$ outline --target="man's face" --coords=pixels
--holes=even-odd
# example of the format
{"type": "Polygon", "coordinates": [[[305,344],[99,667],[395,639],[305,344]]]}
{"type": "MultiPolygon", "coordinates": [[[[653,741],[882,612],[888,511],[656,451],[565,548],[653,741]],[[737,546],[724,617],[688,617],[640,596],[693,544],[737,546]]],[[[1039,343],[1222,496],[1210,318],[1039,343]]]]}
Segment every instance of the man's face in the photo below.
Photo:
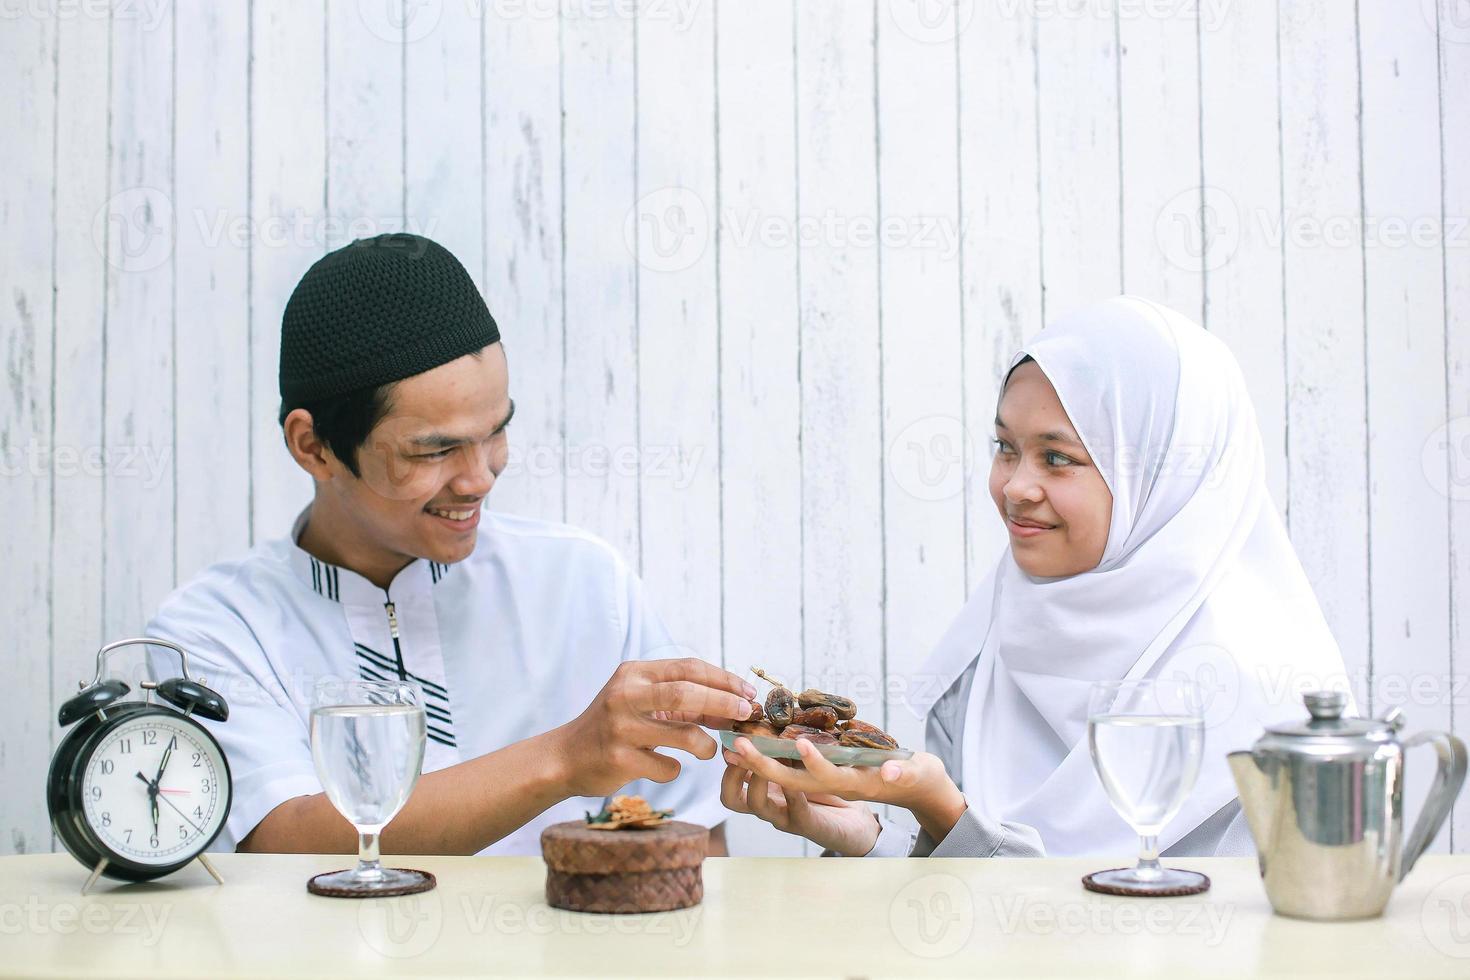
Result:
{"type": "Polygon", "coordinates": [[[496,342],[476,355],[467,355],[396,384],[390,393],[388,413],[370,433],[358,454],[360,480],[344,470],[330,483],[343,513],[358,524],[365,543],[405,556],[452,564],[468,557],[474,549],[482,502],[507,464],[507,427],[514,408],[508,394],[508,374],[503,348],[496,342]]]}

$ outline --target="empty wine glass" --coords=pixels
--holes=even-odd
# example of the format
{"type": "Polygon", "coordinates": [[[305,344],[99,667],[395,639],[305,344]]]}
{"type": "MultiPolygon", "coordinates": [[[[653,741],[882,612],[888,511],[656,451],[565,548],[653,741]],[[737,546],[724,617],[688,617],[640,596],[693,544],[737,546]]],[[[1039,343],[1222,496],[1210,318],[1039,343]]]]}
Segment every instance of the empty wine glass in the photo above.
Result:
{"type": "Polygon", "coordinates": [[[1201,695],[1191,680],[1160,678],[1095,682],[1089,698],[1088,733],[1091,756],[1105,791],[1116,810],[1140,837],[1140,857],[1136,867],[1097,872],[1084,879],[1089,888],[1137,895],[1190,893],[1208,888],[1208,879],[1199,873],[1162,867],[1158,859],[1158,835],[1184,804],[1196,781],[1203,753],[1204,725],[1201,695]]]}
{"type": "Polygon", "coordinates": [[[425,748],[426,726],[423,692],[416,682],[325,678],[314,691],[310,730],[313,759],[323,788],[335,808],[359,831],[359,861],[355,868],[315,876],[308,886],[316,894],[346,897],[401,895],[426,890],[434,885],[433,877],[422,871],[381,867],[378,836],[407,801],[420,775],[425,748]]]}

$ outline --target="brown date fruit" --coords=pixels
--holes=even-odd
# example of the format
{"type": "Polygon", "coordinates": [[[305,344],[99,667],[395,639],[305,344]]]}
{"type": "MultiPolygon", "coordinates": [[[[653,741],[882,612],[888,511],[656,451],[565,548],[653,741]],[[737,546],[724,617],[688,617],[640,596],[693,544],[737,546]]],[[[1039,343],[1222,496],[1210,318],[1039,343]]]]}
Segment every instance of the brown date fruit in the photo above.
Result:
{"type": "Polygon", "coordinates": [[[751,706],[751,713],[744,721],[750,723],[757,723],[765,721],[763,708],[761,703],[754,699],[748,699],[751,706]]]}
{"type": "Polygon", "coordinates": [[[803,708],[794,715],[794,724],[801,725],[826,731],[832,729],[837,723],[837,714],[832,708],[823,706],[803,708]]]}
{"type": "Polygon", "coordinates": [[[851,719],[839,723],[838,727],[843,731],[867,732],[885,735],[888,734],[878,727],[867,722],[855,719],[851,719]]]}
{"type": "Polygon", "coordinates": [[[838,738],[830,732],[798,724],[792,724],[783,728],[779,737],[792,740],[805,739],[816,744],[837,744],[838,738]]]}
{"type": "Polygon", "coordinates": [[[765,699],[764,708],[764,716],[772,725],[779,729],[791,724],[798,709],[795,697],[790,690],[784,687],[778,686],[772,689],[765,699]]]}
{"type": "Polygon", "coordinates": [[[893,750],[899,748],[895,740],[883,732],[876,732],[848,730],[842,733],[838,743],[845,746],[887,750],[893,750]]]}
{"type": "Polygon", "coordinates": [[[749,736],[757,735],[772,738],[779,737],[779,732],[771,725],[763,721],[747,721],[735,722],[732,727],[735,732],[749,736]]]}
{"type": "Polygon", "coordinates": [[[839,696],[830,694],[814,689],[806,689],[798,695],[798,703],[803,708],[826,707],[834,711],[838,719],[845,720],[854,718],[856,713],[856,705],[852,700],[839,696]]]}

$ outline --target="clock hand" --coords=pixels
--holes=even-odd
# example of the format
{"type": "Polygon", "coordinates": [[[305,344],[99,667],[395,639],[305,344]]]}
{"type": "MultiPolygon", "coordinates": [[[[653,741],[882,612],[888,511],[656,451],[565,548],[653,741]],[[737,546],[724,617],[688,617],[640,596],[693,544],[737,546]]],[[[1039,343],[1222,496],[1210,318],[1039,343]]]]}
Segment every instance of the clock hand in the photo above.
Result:
{"type": "Polygon", "coordinates": [[[199,833],[203,835],[203,830],[196,824],[181,810],[167,797],[162,797],[163,800],[178,813],[181,818],[199,833]]]}
{"type": "Polygon", "coordinates": [[[155,788],[161,783],[161,779],[171,755],[176,739],[175,737],[171,737],[161,758],[160,764],[156,775],[152,783],[155,788]]]}
{"type": "Polygon", "coordinates": [[[139,770],[135,775],[147,785],[148,789],[153,827],[153,836],[157,838],[159,816],[158,799],[159,795],[157,782],[148,780],[139,770]]]}

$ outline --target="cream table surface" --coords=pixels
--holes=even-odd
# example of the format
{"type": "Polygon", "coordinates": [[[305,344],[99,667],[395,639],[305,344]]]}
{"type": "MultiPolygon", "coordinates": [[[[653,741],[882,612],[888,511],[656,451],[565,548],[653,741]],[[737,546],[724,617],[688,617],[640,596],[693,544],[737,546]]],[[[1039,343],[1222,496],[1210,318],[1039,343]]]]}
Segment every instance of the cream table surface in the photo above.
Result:
{"type": "Polygon", "coordinates": [[[551,910],[543,902],[544,866],[538,858],[409,857],[388,860],[436,873],[440,887],[420,897],[362,902],[311,897],[304,888],[309,875],[345,865],[341,856],[222,854],[213,858],[226,883],[218,887],[197,862],[161,882],[127,885],[102,879],[86,898],[78,893],[87,873],[67,854],[0,857],[0,974],[63,976],[325,976],[393,974],[863,976],[1335,976],[1470,977],[1470,857],[1428,856],[1394,895],[1383,918],[1349,923],[1313,923],[1272,916],[1252,859],[1202,859],[1183,862],[1210,875],[1215,887],[1204,897],[1145,901],[1096,896],[1081,889],[1079,877],[1099,864],[1087,860],[711,859],[705,863],[706,900],[696,909],[642,916],[595,916],[551,910]]]}

